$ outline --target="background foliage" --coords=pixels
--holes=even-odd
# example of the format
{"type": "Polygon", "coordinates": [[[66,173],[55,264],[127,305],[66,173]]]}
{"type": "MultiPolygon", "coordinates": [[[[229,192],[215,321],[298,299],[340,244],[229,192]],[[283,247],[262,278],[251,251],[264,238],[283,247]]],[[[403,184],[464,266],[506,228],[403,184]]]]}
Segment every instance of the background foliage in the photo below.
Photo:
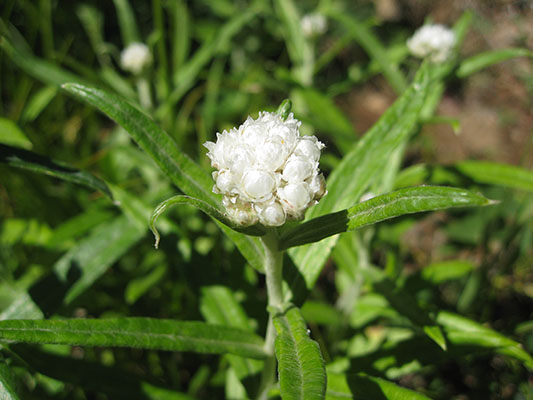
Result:
{"type": "MultiPolygon", "coordinates": [[[[242,1],[208,0],[98,1],[4,0],[0,24],[0,216],[0,398],[138,398],[142,399],[253,398],[261,388],[262,342],[267,327],[266,294],[257,239],[240,235],[187,205],[172,208],[156,221],[162,237],[159,250],[154,250],[148,222],[153,209],[164,200],[181,192],[218,205],[210,189],[209,164],[202,143],[263,109],[275,110],[283,98],[290,98],[303,132],[316,134],[327,146],[320,166],[328,177],[329,196],[307,214],[309,219],[345,209],[326,226],[337,232],[360,228],[310,245],[291,247],[318,239],[325,224],[290,226],[281,232],[287,250],[285,274],[296,305],[274,323],[283,342],[276,348],[283,372],[297,342],[312,356],[320,349],[328,375],[326,398],[527,399],[533,395],[528,379],[533,363],[532,283],[533,183],[531,148],[532,62],[531,7],[528,2],[472,2],[470,10],[451,2],[375,1],[242,1]],[[478,193],[500,202],[493,206],[408,215],[372,226],[357,212],[362,194],[395,192],[387,201],[408,199],[419,184],[455,186],[472,190],[465,195],[454,192],[456,201],[478,193]],[[424,65],[408,56],[404,41],[427,18],[453,25],[462,42],[455,59],[439,67],[424,65]],[[119,69],[120,50],[133,41],[145,41],[154,53],[154,66],[144,77],[151,87],[151,106],[139,113],[138,79],[119,69]],[[325,34],[308,39],[300,29],[299,17],[315,10],[328,16],[328,28],[325,34]]],[[[294,381],[290,369],[270,396],[290,395],[294,381]]],[[[302,380],[303,395],[322,390],[313,386],[318,369],[302,380]]],[[[485,202],[481,197],[469,197],[469,204],[485,202]]],[[[413,211],[442,208],[433,203],[413,211]]]]}

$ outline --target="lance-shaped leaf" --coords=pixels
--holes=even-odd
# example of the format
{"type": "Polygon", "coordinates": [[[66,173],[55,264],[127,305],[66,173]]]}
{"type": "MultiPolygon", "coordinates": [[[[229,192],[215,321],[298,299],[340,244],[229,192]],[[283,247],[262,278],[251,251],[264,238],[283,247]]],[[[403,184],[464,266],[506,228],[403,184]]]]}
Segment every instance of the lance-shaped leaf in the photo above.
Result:
{"type": "Polygon", "coordinates": [[[61,86],[64,90],[78,98],[96,107],[124,128],[134,139],[137,143],[157,164],[176,185],[187,194],[195,197],[215,206],[219,203],[218,198],[211,190],[212,180],[208,172],[199,166],[185,154],[180,151],[172,138],[164,131],[149,117],[119,96],[94,87],[90,87],[72,83],[68,83],[61,86]]]}
{"type": "MultiPolygon", "coordinates": [[[[327,182],[328,194],[315,206],[309,209],[307,217],[309,219],[345,209],[357,201],[386,163],[395,149],[407,140],[417,127],[420,111],[423,105],[430,86],[428,64],[423,64],[415,77],[411,86],[400,99],[396,101],[343,159],[330,175],[327,182]]],[[[295,277],[289,286],[294,291],[301,290],[297,282],[303,277],[308,288],[312,287],[337,240],[335,236],[326,240],[303,247],[292,249],[289,253],[296,265],[301,276],[295,277]]]]}
{"type": "Polygon", "coordinates": [[[278,363],[281,397],[287,400],[292,400],[296,399],[303,400],[323,399],[326,389],[326,375],[324,363],[318,344],[310,338],[305,322],[299,309],[292,307],[283,313],[276,316],[273,321],[277,332],[275,344],[275,350],[278,363]]]}
{"type": "Polygon", "coordinates": [[[529,370],[533,370],[533,357],[517,342],[489,328],[467,318],[450,312],[440,311],[435,319],[444,329],[448,341],[453,346],[470,350],[473,348],[482,348],[515,358],[523,362],[529,370]]]}
{"type": "Polygon", "coordinates": [[[261,225],[257,225],[246,227],[240,226],[235,224],[223,213],[219,209],[212,206],[204,201],[187,196],[179,195],[178,196],[174,196],[160,203],[154,210],[150,219],[150,227],[155,237],[155,247],[158,247],[160,236],[155,226],[155,223],[158,217],[170,207],[180,204],[190,205],[195,207],[234,230],[243,233],[250,235],[259,236],[264,235],[266,231],[261,225]]]}
{"type": "Polygon", "coordinates": [[[110,366],[104,365],[100,362],[83,359],[78,359],[54,354],[38,349],[32,345],[20,345],[10,346],[10,350],[31,366],[31,370],[62,382],[69,383],[76,386],[106,394],[108,398],[123,400],[135,399],[144,400],[193,400],[195,399],[179,392],[160,386],[161,382],[155,382],[151,379],[141,374],[128,371],[118,366],[110,366]]]}
{"type": "Polygon", "coordinates": [[[473,193],[467,190],[449,187],[429,186],[421,186],[402,189],[373,198],[364,202],[359,203],[348,209],[313,219],[284,232],[279,240],[283,248],[287,248],[318,241],[333,235],[383,221],[392,218],[407,214],[457,207],[488,205],[492,202],[480,194],[473,193]]]}
{"type": "Polygon", "coordinates": [[[70,167],[37,154],[33,152],[10,146],[0,144],[0,163],[5,163],[10,166],[28,170],[44,174],[75,183],[100,191],[112,199],[113,199],[112,193],[106,183],[100,179],[87,172],[70,167]]]}
{"type": "Polygon", "coordinates": [[[146,318],[119,318],[115,319],[77,319],[55,320],[10,320],[0,321],[0,339],[8,342],[63,344],[67,345],[88,346],[127,347],[172,351],[189,351],[201,353],[229,353],[257,359],[264,358],[263,341],[260,337],[250,332],[235,328],[192,321],[180,321],[146,318]]]}
{"type": "Polygon", "coordinates": [[[477,54],[464,60],[459,66],[456,73],[459,78],[463,78],[497,63],[510,59],[518,57],[528,57],[533,58],[533,51],[523,48],[507,48],[505,49],[493,50],[477,54]]]}
{"type": "Polygon", "coordinates": [[[499,185],[530,191],[533,191],[533,171],[516,166],[486,161],[479,161],[469,160],[455,164],[456,168],[462,173],[468,176],[477,182],[486,184],[499,185]]]}
{"type": "Polygon", "coordinates": [[[328,383],[327,387],[326,400],[356,399],[367,400],[430,400],[429,398],[421,394],[397,385],[384,379],[358,374],[350,374],[328,373],[328,383]]]}
{"type": "MultiPolygon", "coordinates": [[[[151,119],[121,97],[93,87],[89,87],[77,84],[64,84],[63,89],[95,107],[122,126],[172,181],[186,194],[201,200],[216,208],[220,205],[220,196],[213,193],[211,189],[213,184],[210,174],[177,148],[175,141],[151,119]]],[[[241,252],[251,265],[258,270],[262,270],[263,256],[262,247],[259,239],[240,234],[216,221],[220,228],[237,246],[241,252]]]]}

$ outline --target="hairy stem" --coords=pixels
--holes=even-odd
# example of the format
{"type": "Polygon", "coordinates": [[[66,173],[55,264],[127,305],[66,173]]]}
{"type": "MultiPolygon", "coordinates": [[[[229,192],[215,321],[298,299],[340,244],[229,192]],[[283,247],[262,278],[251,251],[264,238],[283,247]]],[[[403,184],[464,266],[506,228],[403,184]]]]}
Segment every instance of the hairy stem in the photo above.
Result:
{"type": "Polygon", "coordinates": [[[276,376],[276,362],[274,348],[276,333],[273,323],[273,318],[276,312],[283,308],[284,300],[282,282],[282,270],[283,254],[279,249],[279,245],[278,236],[276,228],[272,228],[267,231],[266,235],[261,238],[265,252],[264,265],[268,299],[269,319],[265,341],[265,350],[270,356],[265,361],[264,367],[262,372],[260,386],[257,398],[259,400],[267,400],[268,391],[275,382],[276,376]]]}

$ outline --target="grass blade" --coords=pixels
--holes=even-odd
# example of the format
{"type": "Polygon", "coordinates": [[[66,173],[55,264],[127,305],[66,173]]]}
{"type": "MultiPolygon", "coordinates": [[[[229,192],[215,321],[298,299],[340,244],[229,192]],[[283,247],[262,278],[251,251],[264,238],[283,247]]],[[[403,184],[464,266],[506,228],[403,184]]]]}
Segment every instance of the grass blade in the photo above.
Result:
{"type": "Polygon", "coordinates": [[[55,320],[10,320],[0,321],[0,339],[8,342],[61,344],[83,346],[95,346],[126,347],[172,351],[189,351],[201,353],[229,353],[259,359],[265,357],[262,339],[255,334],[238,329],[217,325],[212,325],[200,322],[188,322],[161,319],[141,318],[119,318],[115,319],[77,319],[55,320]]]}
{"type": "Polygon", "coordinates": [[[5,145],[0,144],[0,163],[4,163],[10,166],[28,170],[35,172],[44,174],[91,188],[101,192],[113,199],[112,193],[106,183],[98,178],[87,172],[79,170],[49,159],[33,152],[5,145]]]}
{"type": "Polygon", "coordinates": [[[124,47],[134,42],[139,42],[139,37],[138,30],[133,11],[130,5],[128,0],[113,0],[117,14],[119,26],[124,47]]]}
{"type": "Polygon", "coordinates": [[[401,94],[406,90],[407,86],[406,80],[396,63],[391,62],[386,50],[377,37],[365,23],[358,20],[346,13],[332,11],[328,14],[347,29],[348,33],[358,42],[369,55],[374,60],[380,65],[383,74],[396,93],[401,94]]]}
{"type": "Polygon", "coordinates": [[[280,384],[281,397],[288,400],[299,399],[304,400],[323,399],[326,389],[326,376],[324,362],[318,344],[309,337],[305,322],[298,308],[293,307],[273,319],[277,334],[275,345],[276,356],[278,360],[278,368],[280,384]]]}

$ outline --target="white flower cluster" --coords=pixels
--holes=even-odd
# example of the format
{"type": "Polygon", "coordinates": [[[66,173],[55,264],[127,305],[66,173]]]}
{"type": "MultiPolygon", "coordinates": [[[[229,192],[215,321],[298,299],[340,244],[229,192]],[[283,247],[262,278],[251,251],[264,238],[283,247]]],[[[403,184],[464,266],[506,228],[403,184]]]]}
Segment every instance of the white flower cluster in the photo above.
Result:
{"type": "Polygon", "coordinates": [[[434,62],[443,62],[449,57],[455,44],[455,36],[454,32],[443,25],[437,24],[429,24],[419,28],[411,38],[407,42],[407,46],[409,50],[414,56],[422,58],[427,57],[434,62]]]}
{"type": "Polygon", "coordinates": [[[325,16],[317,13],[307,14],[302,17],[301,22],[301,27],[305,36],[310,37],[317,36],[323,34],[327,29],[327,21],[325,16]]]}
{"type": "Polygon", "coordinates": [[[127,46],[121,53],[121,66],[124,70],[132,73],[135,75],[139,74],[147,67],[152,63],[152,55],[148,46],[142,43],[136,42],[127,46]]]}
{"type": "Polygon", "coordinates": [[[212,166],[218,170],[213,172],[214,183],[213,192],[223,194],[223,203],[226,208],[228,216],[236,223],[245,226],[259,222],[266,226],[279,226],[292,219],[301,219],[306,209],[315,204],[325,193],[325,180],[318,167],[321,149],[325,146],[314,136],[300,136],[299,129],[301,122],[295,119],[291,112],[285,121],[278,113],[261,112],[256,120],[250,117],[239,127],[217,134],[217,141],[205,143],[212,166]]]}

